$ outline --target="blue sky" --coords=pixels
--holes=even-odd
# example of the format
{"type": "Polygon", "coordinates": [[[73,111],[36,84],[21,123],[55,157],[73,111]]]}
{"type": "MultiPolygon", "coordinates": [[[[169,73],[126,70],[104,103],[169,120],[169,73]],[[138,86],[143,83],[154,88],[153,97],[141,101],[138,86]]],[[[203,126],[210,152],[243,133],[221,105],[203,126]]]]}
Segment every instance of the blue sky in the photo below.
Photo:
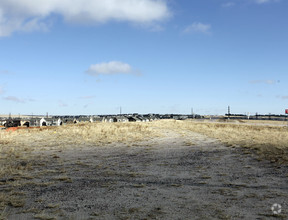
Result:
{"type": "Polygon", "coordinates": [[[288,2],[284,0],[165,0],[62,0],[41,0],[0,0],[0,114],[44,114],[48,113],[53,115],[64,114],[117,114],[121,105],[123,113],[190,113],[192,107],[195,113],[204,114],[225,114],[230,104],[232,113],[267,113],[283,114],[288,105],[288,13],[288,2]]]}

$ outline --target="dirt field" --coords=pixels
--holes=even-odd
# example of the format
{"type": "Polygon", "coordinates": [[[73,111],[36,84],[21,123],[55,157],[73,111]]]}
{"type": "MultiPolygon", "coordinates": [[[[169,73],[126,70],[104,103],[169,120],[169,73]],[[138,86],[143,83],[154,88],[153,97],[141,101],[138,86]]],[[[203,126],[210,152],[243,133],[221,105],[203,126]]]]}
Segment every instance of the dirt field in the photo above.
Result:
{"type": "Polygon", "coordinates": [[[110,126],[110,130],[117,133],[118,140],[114,141],[102,126],[99,131],[102,135],[96,140],[98,133],[91,133],[87,134],[79,130],[68,130],[74,135],[64,138],[62,128],[49,129],[44,131],[19,131],[6,135],[5,131],[1,131],[0,145],[1,149],[0,188],[0,219],[183,219],[288,219],[288,213],[288,168],[287,163],[278,163],[260,158],[254,153],[255,148],[242,147],[238,145],[231,145],[212,137],[192,131],[187,127],[169,123],[166,127],[156,122],[143,125],[123,125],[126,133],[122,133],[120,127],[116,128],[110,126]],[[282,208],[280,214],[273,214],[270,207],[275,203],[280,204],[282,208]]]}

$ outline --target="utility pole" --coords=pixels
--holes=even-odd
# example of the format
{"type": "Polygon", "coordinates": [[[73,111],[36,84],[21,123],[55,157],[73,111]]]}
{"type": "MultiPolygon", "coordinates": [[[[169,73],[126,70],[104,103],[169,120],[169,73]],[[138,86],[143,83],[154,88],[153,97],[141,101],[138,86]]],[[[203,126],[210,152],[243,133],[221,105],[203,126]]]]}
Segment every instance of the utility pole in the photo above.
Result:
{"type": "Polygon", "coordinates": [[[228,106],[228,115],[227,113],[228,117],[228,120],[230,120],[230,116],[231,114],[230,110],[230,106],[228,106]]]}
{"type": "Polygon", "coordinates": [[[193,119],[194,117],[194,113],[193,108],[191,108],[191,113],[193,119]]]}

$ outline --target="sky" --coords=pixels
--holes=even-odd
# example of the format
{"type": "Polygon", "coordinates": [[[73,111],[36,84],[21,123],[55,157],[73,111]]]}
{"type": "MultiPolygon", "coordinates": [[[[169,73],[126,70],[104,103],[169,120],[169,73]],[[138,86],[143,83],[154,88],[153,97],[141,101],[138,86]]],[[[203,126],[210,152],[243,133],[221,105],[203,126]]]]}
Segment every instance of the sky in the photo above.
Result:
{"type": "Polygon", "coordinates": [[[195,114],[220,115],[226,114],[229,105],[233,114],[283,114],[288,105],[288,1],[282,0],[99,0],[0,0],[0,114],[28,114],[77,115],[118,114],[121,106],[123,113],[131,113],[190,114],[192,107],[195,114]]]}

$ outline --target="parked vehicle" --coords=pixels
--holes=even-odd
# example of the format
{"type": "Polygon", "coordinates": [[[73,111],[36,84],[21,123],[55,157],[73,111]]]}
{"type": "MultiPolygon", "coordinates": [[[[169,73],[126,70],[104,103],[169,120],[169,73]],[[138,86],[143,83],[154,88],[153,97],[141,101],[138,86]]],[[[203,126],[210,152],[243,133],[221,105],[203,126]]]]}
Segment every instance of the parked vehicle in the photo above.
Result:
{"type": "Polygon", "coordinates": [[[7,128],[12,127],[16,127],[21,126],[21,120],[19,119],[9,119],[5,121],[3,125],[7,128]]]}

